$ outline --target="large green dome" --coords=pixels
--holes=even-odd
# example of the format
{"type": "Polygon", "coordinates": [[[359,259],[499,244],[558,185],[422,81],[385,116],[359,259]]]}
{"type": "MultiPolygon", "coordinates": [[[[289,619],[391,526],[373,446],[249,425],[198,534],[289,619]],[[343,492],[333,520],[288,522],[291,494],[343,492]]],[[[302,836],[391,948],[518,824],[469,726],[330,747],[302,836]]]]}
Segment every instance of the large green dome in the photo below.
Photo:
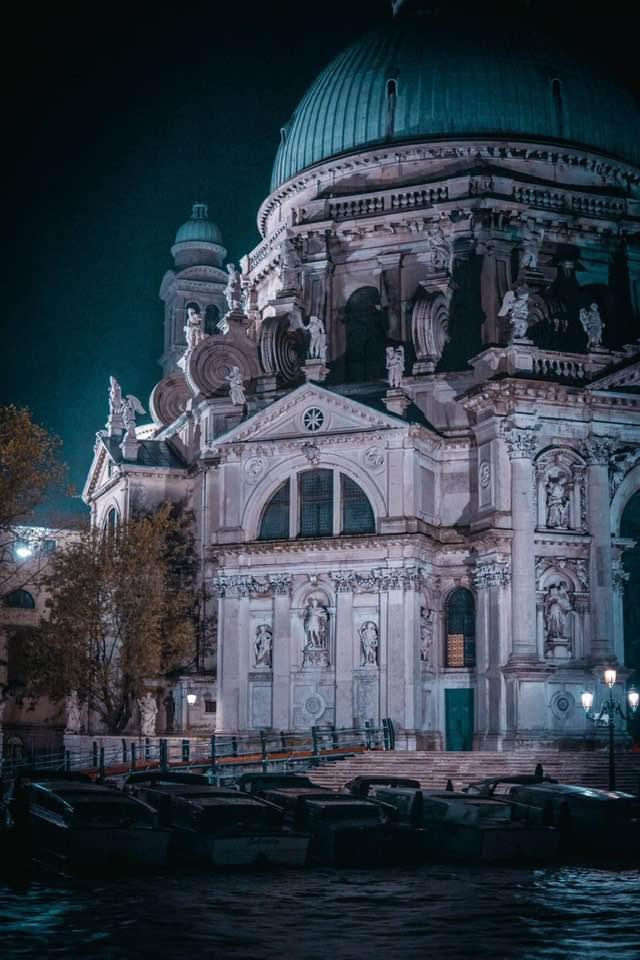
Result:
{"type": "Polygon", "coordinates": [[[320,75],[306,93],[282,135],[273,170],[271,189],[316,163],[370,146],[436,138],[500,135],[567,143],[589,147],[640,165],[639,111],[632,96],[594,68],[558,52],[550,52],[523,33],[496,32],[494,23],[479,32],[472,28],[436,28],[431,19],[408,17],[392,21],[385,29],[373,31],[343,51],[320,75]]]}

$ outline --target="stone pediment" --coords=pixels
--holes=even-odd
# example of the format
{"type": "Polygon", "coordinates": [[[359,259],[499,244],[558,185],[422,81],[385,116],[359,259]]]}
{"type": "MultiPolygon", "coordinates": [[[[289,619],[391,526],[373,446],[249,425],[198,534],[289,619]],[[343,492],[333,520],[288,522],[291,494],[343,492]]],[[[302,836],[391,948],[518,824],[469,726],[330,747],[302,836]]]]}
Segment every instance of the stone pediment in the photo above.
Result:
{"type": "Polygon", "coordinates": [[[88,503],[94,493],[98,490],[110,479],[109,474],[109,465],[111,458],[105,445],[102,441],[100,434],[97,435],[93,458],[81,496],[85,503],[88,503]]]}
{"type": "Polygon", "coordinates": [[[604,376],[597,378],[590,384],[589,388],[593,390],[607,390],[616,391],[640,387],[640,360],[636,360],[621,368],[604,376]]]}
{"type": "Polygon", "coordinates": [[[305,384],[256,414],[217,439],[215,444],[260,440],[296,438],[321,438],[328,435],[409,428],[409,424],[396,417],[370,407],[351,398],[334,393],[315,384],[305,384]]]}

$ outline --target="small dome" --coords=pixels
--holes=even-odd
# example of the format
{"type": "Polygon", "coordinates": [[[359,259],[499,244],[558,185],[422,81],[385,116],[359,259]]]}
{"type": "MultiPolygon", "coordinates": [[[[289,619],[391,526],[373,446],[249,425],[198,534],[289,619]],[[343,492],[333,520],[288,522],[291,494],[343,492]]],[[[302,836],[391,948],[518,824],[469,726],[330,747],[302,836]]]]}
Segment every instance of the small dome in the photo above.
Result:
{"type": "Polygon", "coordinates": [[[208,219],[208,205],[197,201],[193,206],[191,217],[178,229],[175,239],[175,243],[190,242],[201,242],[222,245],[222,235],[219,227],[208,219]]]}
{"type": "Polygon", "coordinates": [[[373,146],[438,139],[496,136],[563,143],[592,148],[637,164],[640,160],[638,137],[638,109],[632,97],[594,65],[581,63],[563,51],[549,48],[531,35],[483,24],[457,23],[452,27],[409,15],[400,17],[352,44],[325,69],[307,91],[287,127],[283,131],[273,170],[272,189],[316,163],[373,146]]]}

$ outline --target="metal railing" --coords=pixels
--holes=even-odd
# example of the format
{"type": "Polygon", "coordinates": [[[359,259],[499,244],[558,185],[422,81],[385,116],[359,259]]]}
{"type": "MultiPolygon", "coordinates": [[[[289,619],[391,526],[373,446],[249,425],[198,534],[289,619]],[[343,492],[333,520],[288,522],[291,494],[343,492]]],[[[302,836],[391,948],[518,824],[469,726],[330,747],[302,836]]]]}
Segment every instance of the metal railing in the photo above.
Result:
{"type": "Polygon", "coordinates": [[[87,749],[55,751],[31,757],[15,755],[3,758],[0,768],[0,779],[12,779],[19,768],[27,768],[31,774],[53,774],[60,772],[86,773],[98,779],[148,768],[168,769],[172,767],[189,768],[206,768],[217,780],[235,777],[241,769],[259,768],[263,770],[315,766],[351,755],[371,750],[393,750],[395,746],[395,733],[392,721],[386,717],[379,725],[367,720],[362,727],[337,728],[333,725],[314,726],[308,731],[259,731],[255,734],[242,736],[215,734],[207,738],[149,737],[123,737],[115,744],[111,736],[106,744],[95,738],[87,749]]]}

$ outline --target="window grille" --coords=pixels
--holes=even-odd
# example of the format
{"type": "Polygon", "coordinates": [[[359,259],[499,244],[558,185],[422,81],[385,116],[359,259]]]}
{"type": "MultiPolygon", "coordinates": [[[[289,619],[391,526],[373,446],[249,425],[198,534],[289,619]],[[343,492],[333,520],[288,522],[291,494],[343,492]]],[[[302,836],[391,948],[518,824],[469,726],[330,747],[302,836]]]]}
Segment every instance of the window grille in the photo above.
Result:
{"type": "Polygon", "coordinates": [[[299,479],[300,519],[300,537],[316,537],[331,536],[333,529],[333,471],[323,469],[308,471],[302,474],[299,479]]]}
{"type": "Polygon", "coordinates": [[[475,601],[470,591],[464,588],[460,588],[453,591],[448,597],[446,607],[446,638],[445,661],[447,667],[454,667],[471,668],[475,667],[475,601]]]}
{"type": "Polygon", "coordinates": [[[288,479],[278,489],[271,498],[264,511],[260,527],[259,540],[268,540],[287,539],[289,535],[290,485],[288,479]]]}
{"type": "Polygon", "coordinates": [[[342,533],[349,534],[371,533],[375,532],[375,523],[373,511],[367,497],[360,487],[349,477],[341,474],[342,508],[342,533]]]}

